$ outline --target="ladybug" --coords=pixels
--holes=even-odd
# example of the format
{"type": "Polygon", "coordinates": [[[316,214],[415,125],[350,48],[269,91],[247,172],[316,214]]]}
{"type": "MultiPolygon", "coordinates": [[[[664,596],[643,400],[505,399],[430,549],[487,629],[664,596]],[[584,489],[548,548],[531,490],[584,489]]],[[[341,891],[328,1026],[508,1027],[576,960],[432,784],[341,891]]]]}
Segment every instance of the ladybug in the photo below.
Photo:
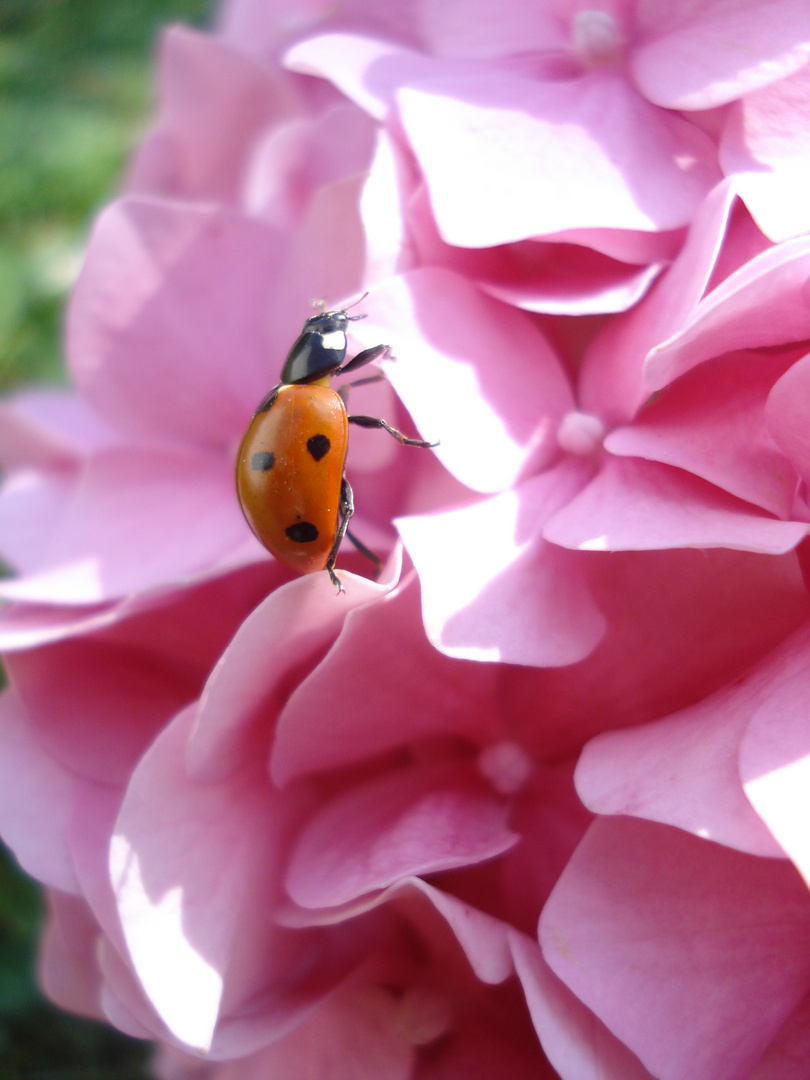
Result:
{"type": "MultiPolygon", "coordinates": [[[[325,569],[339,593],[345,591],[333,568],[343,539],[347,536],[364,555],[380,566],[380,560],[347,530],[354,511],[353,491],[344,474],[349,423],[366,428],[382,428],[404,445],[429,448],[439,444],[408,438],[379,417],[348,415],[342,396],[329,385],[334,376],[354,371],[390,352],[389,345],[371,346],[344,364],[347,348],[346,325],[365,316],[348,316],[346,309],[323,311],[307,319],[284,364],[280,381],[260,403],[241,444],[236,465],[236,488],[244,516],[257,538],[280,562],[303,574],[325,569]]],[[[376,381],[378,375],[348,385],[376,381]]]]}

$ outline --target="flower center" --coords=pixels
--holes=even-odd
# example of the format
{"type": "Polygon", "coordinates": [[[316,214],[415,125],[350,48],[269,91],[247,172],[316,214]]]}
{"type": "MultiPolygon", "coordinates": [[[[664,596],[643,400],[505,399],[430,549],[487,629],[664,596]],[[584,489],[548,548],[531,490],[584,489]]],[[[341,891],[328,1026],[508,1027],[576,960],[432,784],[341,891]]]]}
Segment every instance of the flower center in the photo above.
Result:
{"type": "Polygon", "coordinates": [[[585,67],[597,67],[618,65],[623,57],[624,40],[618,23],[612,15],[602,10],[581,10],[574,15],[571,25],[571,41],[573,49],[585,67]]]}
{"type": "Polygon", "coordinates": [[[447,995],[432,987],[423,985],[413,985],[405,989],[397,1004],[394,1021],[410,1043],[415,1046],[428,1045],[446,1033],[452,1024],[452,1007],[447,995]]]}
{"type": "Polygon", "coordinates": [[[605,428],[601,420],[594,415],[581,412],[575,410],[568,413],[561,419],[557,432],[557,439],[559,447],[570,454],[581,456],[590,456],[596,453],[601,447],[605,432],[605,428]]]}
{"type": "Polygon", "coordinates": [[[534,767],[532,759],[518,743],[508,740],[502,740],[483,749],[478,758],[478,769],[499,794],[506,796],[514,795],[524,787],[532,774],[534,767]]]}

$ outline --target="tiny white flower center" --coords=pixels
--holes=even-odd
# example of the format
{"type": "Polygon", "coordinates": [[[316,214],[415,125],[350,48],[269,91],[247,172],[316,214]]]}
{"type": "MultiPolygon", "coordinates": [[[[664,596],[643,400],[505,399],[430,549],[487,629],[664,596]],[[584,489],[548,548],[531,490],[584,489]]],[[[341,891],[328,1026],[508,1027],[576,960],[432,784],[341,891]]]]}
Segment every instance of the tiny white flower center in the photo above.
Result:
{"type": "Polygon", "coordinates": [[[453,1016],[451,1003],[447,995],[435,988],[424,985],[414,985],[405,989],[396,1006],[395,1021],[397,1026],[413,1046],[422,1046],[430,1044],[443,1035],[451,1028],[453,1016]]]}
{"type": "Polygon", "coordinates": [[[622,61],[624,41],[621,30],[615,18],[605,10],[581,10],[574,15],[571,25],[571,41],[573,49],[584,65],[590,67],[595,67],[618,64],[622,61]]]}
{"type": "Polygon", "coordinates": [[[601,446],[605,435],[605,427],[601,420],[594,415],[572,410],[561,419],[557,432],[557,439],[559,447],[568,453],[580,456],[589,456],[597,452],[601,446]]]}
{"type": "Polygon", "coordinates": [[[506,796],[514,795],[524,787],[533,773],[534,767],[531,757],[518,743],[508,740],[502,740],[483,749],[478,758],[478,769],[499,794],[506,796]]]}

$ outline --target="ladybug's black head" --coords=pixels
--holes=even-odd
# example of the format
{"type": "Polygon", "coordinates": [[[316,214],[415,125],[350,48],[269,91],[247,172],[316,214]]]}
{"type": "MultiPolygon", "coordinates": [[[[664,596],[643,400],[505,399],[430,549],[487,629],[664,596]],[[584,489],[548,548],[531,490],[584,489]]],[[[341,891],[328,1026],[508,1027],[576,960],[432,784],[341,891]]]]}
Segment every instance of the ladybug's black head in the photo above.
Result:
{"type": "Polygon", "coordinates": [[[313,333],[329,334],[335,331],[345,331],[350,318],[345,310],[340,310],[322,312],[307,319],[302,330],[302,334],[313,333]]]}
{"type": "Polygon", "coordinates": [[[348,323],[365,316],[348,316],[344,309],[320,313],[307,319],[300,335],[291,348],[282,370],[281,381],[286,384],[304,384],[314,382],[337,372],[345,359],[347,348],[346,328],[348,323]]]}

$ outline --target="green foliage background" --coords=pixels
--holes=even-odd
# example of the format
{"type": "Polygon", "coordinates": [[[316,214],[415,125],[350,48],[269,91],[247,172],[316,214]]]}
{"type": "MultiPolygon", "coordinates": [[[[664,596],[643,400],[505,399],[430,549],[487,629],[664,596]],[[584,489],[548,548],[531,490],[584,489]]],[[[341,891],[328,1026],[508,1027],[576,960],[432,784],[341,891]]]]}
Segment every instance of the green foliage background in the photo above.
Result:
{"type": "MultiPolygon", "coordinates": [[[[22,383],[62,380],[61,329],[65,302],[81,257],[83,243],[95,212],[113,196],[129,154],[153,115],[155,42],[161,27],[176,21],[203,25],[212,9],[212,0],[0,0],[0,392],[22,383]]],[[[0,847],[0,1080],[139,1080],[148,1076],[148,1048],[101,1025],[67,1015],[47,1004],[38,993],[33,972],[43,905],[38,888],[20,872],[10,854],[0,847]]]]}

